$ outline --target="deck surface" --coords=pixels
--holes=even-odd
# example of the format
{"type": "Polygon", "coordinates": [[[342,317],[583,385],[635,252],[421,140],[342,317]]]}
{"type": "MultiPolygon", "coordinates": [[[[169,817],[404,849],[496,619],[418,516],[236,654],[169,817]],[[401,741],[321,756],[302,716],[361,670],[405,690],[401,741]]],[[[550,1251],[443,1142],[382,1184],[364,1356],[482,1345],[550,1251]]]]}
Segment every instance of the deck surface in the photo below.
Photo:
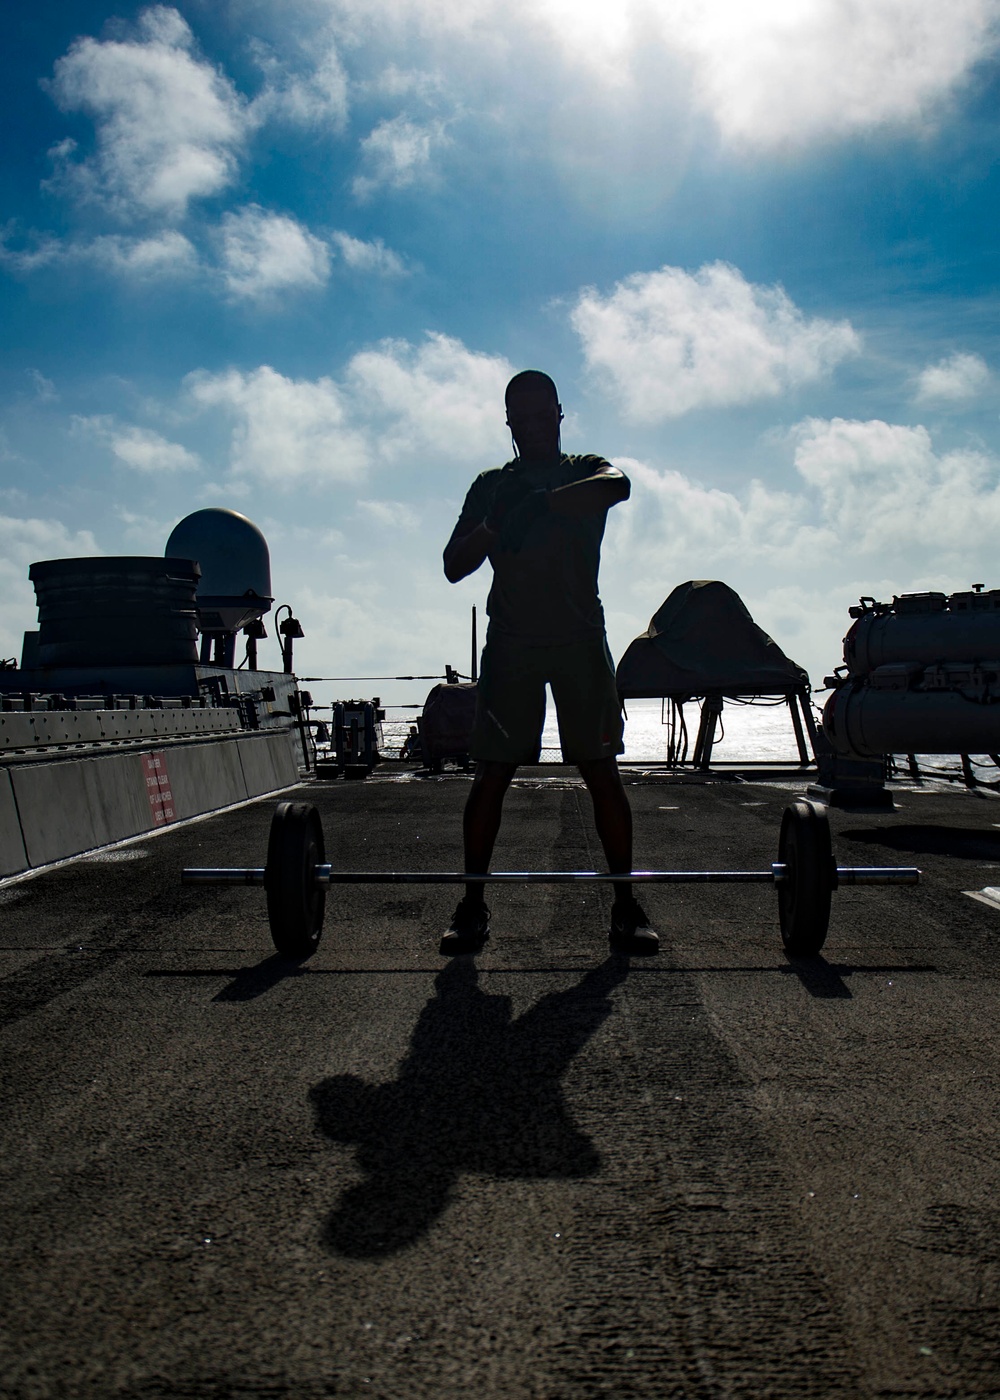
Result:
{"type": "MultiPolygon", "coordinates": [[[[607,956],[608,886],[501,886],[490,891],[494,936],[483,955],[446,962],[435,951],[457,894],[451,887],[344,887],[331,891],[322,946],[309,962],[291,966],[272,955],[261,892],[180,887],[182,865],[262,865],[272,802],[268,800],[0,887],[0,1248],[0,1394],[8,1400],[60,1397],[336,1397],[726,1398],[1000,1396],[1000,911],[962,893],[1000,884],[1000,804],[992,794],[904,789],[895,813],[831,813],[840,864],[919,864],[922,886],[838,892],[824,957],[792,964],[781,951],[774,892],[763,886],[648,886],[641,894],[662,940],[656,961],[607,956]]],[[[383,771],[367,782],[315,784],[300,793],[322,810],[330,860],[344,868],[456,868],[466,777],[421,780],[383,771]]],[[[764,868],[775,858],[780,814],[796,785],[636,781],[636,867],[764,868]]],[[[510,792],[496,868],[588,868],[600,864],[587,795],[570,770],[526,770],[510,792]]]]}

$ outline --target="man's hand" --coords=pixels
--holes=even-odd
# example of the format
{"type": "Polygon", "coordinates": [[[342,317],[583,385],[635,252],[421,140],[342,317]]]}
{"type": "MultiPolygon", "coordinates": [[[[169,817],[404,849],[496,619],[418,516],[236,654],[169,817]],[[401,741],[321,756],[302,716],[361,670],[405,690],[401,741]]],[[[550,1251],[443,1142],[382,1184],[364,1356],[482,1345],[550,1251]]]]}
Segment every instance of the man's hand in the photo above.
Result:
{"type": "Polygon", "coordinates": [[[509,511],[523,500],[530,488],[518,472],[507,470],[502,473],[495,491],[491,508],[484,522],[487,530],[494,534],[500,534],[509,511]]]}
{"type": "Polygon", "coordinates": [[[517,504],[513,505],[506,513],[500,527],[500,549],[514,553],[519,552],[532,525],[543,516],[549,513],[550,507],[549,494],[545,489],[528,490],[517,504]]]}
{"type": "Polygon", "coordinates": [[[502,473],[494,491],[492,503],[487,517],[474,526],[466,526],[460,534],[461,520],[444,550],[444,572],[449,581],[455,583],[477,570],[488,556],[490,551],[498,545],[504,523],[512,507],[523,501],[530,488],[517,470],[507,470],[502,473]]]}
{"type": "Polygon", "coordinates": [[[499,549],[514,553],[519,552],[531,525],[549,510],[549,492],[533,489],[519,472],[508,470],[503,473],[496,490],[491,511],[484,522],[485,527],[493,536],[499,536],[499,549]]]}

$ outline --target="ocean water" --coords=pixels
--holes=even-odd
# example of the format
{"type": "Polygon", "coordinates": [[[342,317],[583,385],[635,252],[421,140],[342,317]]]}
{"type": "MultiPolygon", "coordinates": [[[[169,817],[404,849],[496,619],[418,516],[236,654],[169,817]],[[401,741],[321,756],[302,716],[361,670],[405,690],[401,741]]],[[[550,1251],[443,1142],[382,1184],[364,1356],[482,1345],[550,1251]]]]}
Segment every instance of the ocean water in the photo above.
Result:
{"type": "MultiPolygon", "coordinates": [[[[722,715],[723,735],[716,739],[712,757],[719,762],[783,761],[798,762],[798,752],[788,706],[783,701],[778,704],[741,704],[726,702],[722,715]]],[[[665,762],[667,755],[669,729],[662,721],[667,716],[659,700],[632,700],[627,705],[624,762],[665,762]]],[[[398,712],[389,711],[383,728],[384,752],[389,755],[397,754],[413,720],[411,716],[400,720],[398,712]]],[[[561,757],[555,711],[550,698],[542,740],[542,762],[559,762],[561,757]]],[[[688,759],[692,755],[700,717],[700,707],[695,701],[683,707],[688,733],[688,759]]]]}
{"type": "MultiPolygon", "coordinates": [[[[718,726],[712,754],[713,761],[797,761],[798,753],[791,717],[784,701],[777,705],[725,703],[723,710],[721,732],[718,726]]],[[[670,710],[658,700],[634,700],[627,703],[623,762],[665,762],[667,757],[670,730],[665,722],[670,710]]],[[[550,708],[543,733],[543,759],[559,760],[557,717],[550,708]]],[[[688,733],[688,759],[692,757],[700,719],[700,706],[694,701],[684,706],[684,717],[688,733]]]]}

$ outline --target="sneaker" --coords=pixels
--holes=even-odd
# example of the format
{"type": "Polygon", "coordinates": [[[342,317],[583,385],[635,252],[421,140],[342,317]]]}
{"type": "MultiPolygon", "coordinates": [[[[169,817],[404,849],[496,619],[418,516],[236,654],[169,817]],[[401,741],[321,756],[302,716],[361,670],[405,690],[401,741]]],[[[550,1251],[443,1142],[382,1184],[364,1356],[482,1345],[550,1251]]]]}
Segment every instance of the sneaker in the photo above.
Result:
{"type": "Polygon", "coordinates": [[[654,955],[658,952],[659,942],[657,934],[650,926],[645,912],[635,899],[616,900],[612,908],[609,944],[613,951],[642,956],[654,955]]]}
{"type": "Polygon", "coordinates": [[[457,905],[448,929],[442,936],[439,946],[439,953],[444,956],[478,952],[488,938],[490,913],[484,902],[474,902],[465,897],[457,905]]]}

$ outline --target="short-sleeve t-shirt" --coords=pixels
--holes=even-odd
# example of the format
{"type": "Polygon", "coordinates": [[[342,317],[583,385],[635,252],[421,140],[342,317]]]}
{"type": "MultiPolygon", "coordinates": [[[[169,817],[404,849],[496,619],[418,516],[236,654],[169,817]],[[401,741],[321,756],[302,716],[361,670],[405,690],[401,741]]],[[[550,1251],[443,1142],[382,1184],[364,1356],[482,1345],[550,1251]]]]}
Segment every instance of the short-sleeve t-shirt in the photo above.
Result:
{"type": "MultiPolygon", "coordinates": [[[[500,634],[521,640],[528,645],[555,645],[604,634],[604,615],[598,592],[600,549],[607,517],[607,509],[576,517],[549,512],[532,524],[519,551],[500,550],[498,540],[488,554],[495,575],[487,602],[490,635],[500,634]]],[[[519,459],[480,474],[469,489],[458,523],[459,533],[475,527],[491,513],[497,488],[504,474],[516,471],[531,489],[554,489],[589,477],[610,464],[597,455],[564,455],[550,463],[535,463],[519,459]]]]}

